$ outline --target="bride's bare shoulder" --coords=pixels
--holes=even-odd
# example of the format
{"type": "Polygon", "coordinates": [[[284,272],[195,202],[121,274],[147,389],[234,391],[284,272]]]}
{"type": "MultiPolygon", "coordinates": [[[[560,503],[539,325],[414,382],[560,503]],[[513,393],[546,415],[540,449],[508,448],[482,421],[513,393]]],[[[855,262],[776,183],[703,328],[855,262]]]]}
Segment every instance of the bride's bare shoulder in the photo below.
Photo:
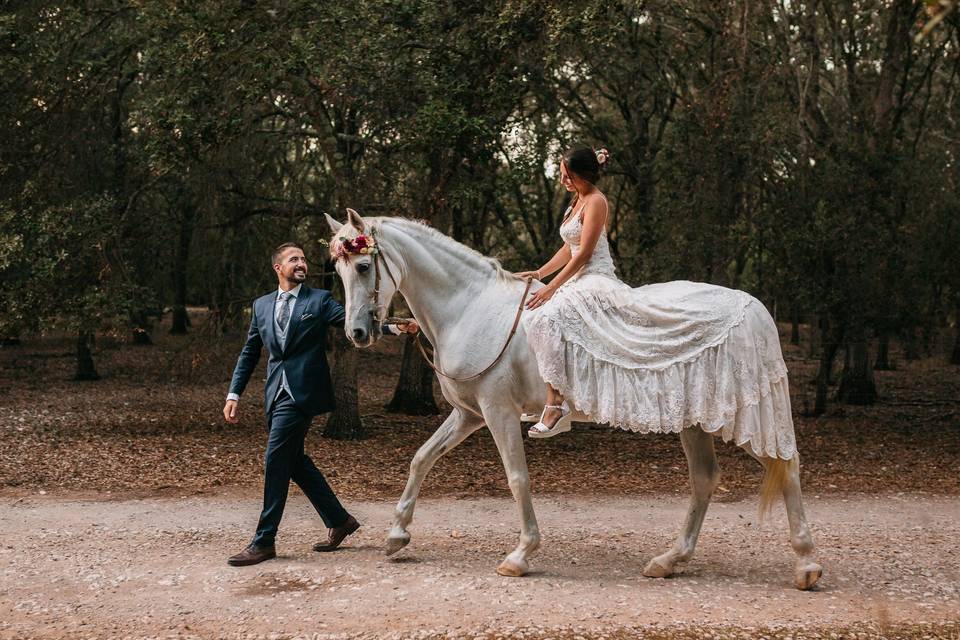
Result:
{"type": "Polygon", "coordinates": [[[585,208],[589,207],[595,210],[605,210],[608,204],[606,196],[598,189],[596,189],[593,194],[590,195],[585,204],[585,208]]]}

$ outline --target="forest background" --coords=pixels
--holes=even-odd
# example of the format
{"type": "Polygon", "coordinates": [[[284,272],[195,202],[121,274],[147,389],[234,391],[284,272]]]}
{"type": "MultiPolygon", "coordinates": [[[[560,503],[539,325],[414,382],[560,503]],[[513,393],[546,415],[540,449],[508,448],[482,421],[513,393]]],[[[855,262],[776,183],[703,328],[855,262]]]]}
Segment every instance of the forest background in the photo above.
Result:
{"type": "MultiPolygon", "coordinates": [[[[621,277],[634,285],[678,279],[705,281],[749,291],[765,303],[785,329],[785,338],[815,363],[815,391],[798,411],[821,415],[830,403],[871,404],[879,397],[875,371],[891,369],[891,343],[901,349],[905,361],[928,357],[960,365],[960,200],[958,196],[960,24],[949,3],[864,0],[837,2],[770,0],[549,2],[529,0],[446,2],[436,0],[235,2],[12,2],[0,14],[0,334],[6,342],[70,335],[77,380],[99,379],[98,353],[117,344],[150,346],[160,331],[181,337],[188,370],[216,360],[215,378],[227,380],[230,367],[207,355],[212,347],[235,355],[253,298],[276,286],[268,258],[271,248],[288,239],[305,243],[313,286],[338,287],[321,241],[329,235],[323,212],[342,219],[347,206],[366,214],[416,217],[516,270],[537,268],[555,251],[566,194],[557,183],[561,150],[578,143],[607,148],[613,157],[601,186],[610,198],[610,245],[621,277]],[[932,15],[940,24],[921,35],[932,15]]],[[[355,351],[339,336],[333,341],[339,408],[325,426],[334,438],[363,437],[355,351]]],[[[404,413],[435,413],[433,379],[408,340],[391,407],[404,413]]]]}

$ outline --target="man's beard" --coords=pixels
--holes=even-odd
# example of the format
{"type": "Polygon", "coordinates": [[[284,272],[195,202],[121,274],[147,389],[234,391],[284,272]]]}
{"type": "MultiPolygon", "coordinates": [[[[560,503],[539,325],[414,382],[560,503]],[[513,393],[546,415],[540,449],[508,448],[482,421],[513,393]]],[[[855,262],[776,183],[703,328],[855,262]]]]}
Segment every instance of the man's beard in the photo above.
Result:
{"type": "Polygon", "coordinates": [[[306,278],[306,272],[303,270],[294,270],[291,275],[291,280],[296,281],[304,281],[306,278]]]}

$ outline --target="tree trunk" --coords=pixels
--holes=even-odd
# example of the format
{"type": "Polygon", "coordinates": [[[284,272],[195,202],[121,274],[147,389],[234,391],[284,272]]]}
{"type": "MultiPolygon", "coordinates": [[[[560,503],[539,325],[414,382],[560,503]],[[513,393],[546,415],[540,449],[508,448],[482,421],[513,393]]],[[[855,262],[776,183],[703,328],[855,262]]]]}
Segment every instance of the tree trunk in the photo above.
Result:
{"type": "Polygon", "coordinates": [[[791,334],[790,343],[796,346],[800,346],[800,317],[799,310],[795,305],[791,311],[791,334]]]}
{"type": "Polygon", "coordinates": [[[189,324],[189,320],[186,308],[188,279],[189,255],[193,232],[194,213],[192,205],[183,206],[179,239],[175,256],[174,271],[174,299],[172,325],[169,333],[175,335],[186,335],[189,324]]]}
{"type": "Polygon", "coordinates": [[[80,381],[88,381],[99,380],[100,377],[95,368],[90,347],[93,337],[92,332],[80,330],[78,331],[77,350],[77,367],[74,379],[80,381]]]}
{"type": "Polygon", "coordinates": [[[819,349],[822,345],[823,331],[822,320],[820,315],[816,315],[810,322],[810,333],[807,353],[807,357],[811,359],[817,355],[819,349]]]}
{"type": "Polygon", "coordinates": [[[878,354],[874,366],[874,370],[881,370],[886,371],[891,370],[889,359],[890,335],[887,330],[882,330],[879,336],[878,354]]]}
{"type": "Polygon", "coordinates": [[[922,325],[921,334],[923,353],[924,357],[930,357],[934,351],[934,339],[937,333],[937,329],[934,325],[933,321],[928,319],[922,325]]]}
{"type": "Polygon", "coordinates": [[[873,404],[877,398],[877,393],[872,370],[869,363],[869,352],[866,337],[867,333],[866,328],[861,322],[857,322],[848,334],[847,348],[848,352],[848,361],[841,378],[837,396],[838,400],[847,404],[864,405],[873,404]]]}
{"type": "Polygon", "coordinates": [[[822,316],[820,323],[821,346],[819,367],[817,375],[817,387],[813,415],[821,415],[826,412],[829,387],[833,362],[839,347],[838,341],[831,332],[830,323],[822,316]]]}
{"type": "Polygon", "coordinates": [[[434,398],[433,391],[434,372],[424,360],[417,347],[413,336],[409,335],[405,338],[400,375],[393,397],[386,406],[387,411],[409,415],[436,415],[439,411],[434,398]]]}
{"type": "Polygon", "coordinates": [[[954,344],[950,360],[950,364],[956,365],[960,365],[960,296],[958,296],[955,308],[954,328],[955,332],[954,344]]]}
{"type": "Polygon", "coordinates": [[[357,351],[348,341],[343,331],[338,329],[333,331],[333,353],[334,361],[332,376],[334,388],[335,408],[328,418],[323,435],[332,439],[345,440],[356,440],[364,437],[364,427],[359,412],[357,386],[357,351]]]}
{"type": "Polygon", "coordinates": [[[916,335],[916,327],[911,326],[906,328],[903,336],[904,358],[909,361],[913,361],[919,359],[918,341],[916,335]]]}

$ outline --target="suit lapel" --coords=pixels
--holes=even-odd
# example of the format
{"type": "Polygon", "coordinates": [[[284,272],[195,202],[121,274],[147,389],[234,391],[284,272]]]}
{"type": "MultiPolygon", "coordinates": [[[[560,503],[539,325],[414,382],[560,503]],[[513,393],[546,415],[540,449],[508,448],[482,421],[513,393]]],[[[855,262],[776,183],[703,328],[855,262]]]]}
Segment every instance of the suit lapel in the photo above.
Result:
{"type": "Polygon", "coordinates": [[[302,285],[300,292],[296,299],[288,324],[286,332],[286,339],[285,346],[283,350],[284,352],[288,351],[297,338],[296,332],[299,326],[300,318],[302,314],[311,290],[306,285],[302,285]]]}
{"type": "Polygon", "coordinates": [[[268,307],[265,312],[265,320],[267,327],[268,339],[271,343],[271,351],[280,355],[282,351],[280,339],[277,333],[275,317],[276,304],[279,292],[277,289],[269,299],[268,303],[268,307]]]}

